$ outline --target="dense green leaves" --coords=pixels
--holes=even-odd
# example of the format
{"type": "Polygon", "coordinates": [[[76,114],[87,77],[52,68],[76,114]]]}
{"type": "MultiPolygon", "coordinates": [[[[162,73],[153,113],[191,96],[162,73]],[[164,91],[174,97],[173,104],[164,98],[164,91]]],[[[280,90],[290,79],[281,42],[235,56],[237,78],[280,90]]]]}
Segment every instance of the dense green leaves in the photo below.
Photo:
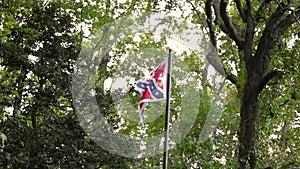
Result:
{"type": "Polygon", "coordinates": [[[11,3],[9,8],[3,9],[5,21],[4,32],[1,33],[1,116],[1,128],[8,138],[7,146],[1,151],[1,167],[6,168],[80,168],[84,167],[108,165],[118,166],[123,163],[116,157],[112,157],[95,145],[84,132],[80,126],[75,115],[72,107],[71,88],[71,74],[80,49],[81,39],[80,33],[76,25],[80,17],[71,15],[73,11],[76,15],[76,9],[67,9],[65,4],[58,2],[51,2],[47,4],[37,3],[31,5],[29,1],[27,5],[11,3]],[[17,27],[9,31],[9,27],[17,23],[17,27]],[[113,158],[117,160],[118,165],[115,165],[113,158]]]}
{"type": "MultiPolygon", "coordinates": [[[[207,27],[203,1],[104,1],[100,0],[94,1],[87,0],[73,1],[20,1],[11,1],[8,5],[0,8],[0,130],[8,137],[8,141],[0,153],[0,168],[161,168],[162,155],[138,159],[122,157],[109,153],[96,144],[82,128],[74,110],[71,93],[72,85],[72,75],[80,50],[88,47],[91,39],[90,34],[97,34],[106,25],[128,14],[158,11],[180,15],[185,21],[196,23],[203,32],[209,32],[207,27]]],[[[171,125],[183,113],[180,106],[184,100],[184,92],[178,83],[186,76],[186,70],[190,71],[196,83],[204,84],[193,91],[200,96],[199,107],[195,111],[199,112],[194,124],[189,132],[181,142],[173,145],[173,149],[169,151],[169,168],[238,168],[238,143],[240,119],[240,109],[247,77],[247,66],[244,60],[244,53],[226,32],[219,27],[222,22],[215,22],[215,31],[218,53],[227,72],[237,76],[237,84],[226,83],[226,104],[222,112],[222,117],[215,132],[209,134],[209,138],[201,143],[201,132],[209,114],[212,97],[211,86],[202,79],[208,74],[203,68],[205,64],[200,56],[205,54],[183,52],[180,56],[185,59],[174,61],[178,77],[172,79],[171,125]]],[[[259,107],[256,124],[256,142],[254,146],[258,167],[296,168],[300,167],[299,154],[300,121],[299,94],[300,90],[299,63],[300,59],[299,20],[282,35],[282,41],[274,41],[274,51],[267,71],[278,71],[279,75],[268,82],[258,96],[259,107]]],[[[140,35],[138,42],[132,34],[111,44],[111,48],[105,55],[98,68],[95,81],[97,103],[107,121],[117,133],[135,137],[148,138],[161,133],[164,128],[164,115],[148,114],[145,125],[138,122],[137,111],[131,111],[132,107],[136,108],[140,97],[137,91],[132,90],[133,83],[144,74],[129,64],[124,64],[124,56],[128,56],[126,61],[154,68],[165,54],[155,49],[163,49],[167,39],[156,40],[152,34],[140,35]],[[125,77],[129,73],[136,78],[131,81],[126,92],[106,89],[109,79],[121,75],[125,77]],[[154,59],[139,63],[135,60],[140,57],[139,51],[154,59]],[[125,100],[127,104],[121,105],[117,104],[125,100]]],[[[265,27],[278,6],[280,1],[267,1],[263,3],[256,1],[251,6],[256,24],[256,29],[251,48],[254,52],[258,46],[265,27]]],[[[234,1],[226,2],[228,15],[234,25],[238,28],[237,35],[244,36],[247,25],[241,17],[234,1]]],[[[283,16],[290,14],[299,4],[295,1],[281,1],[289,7],[283,16]]],[[[158,110],[164,103],[157,103],[148,105],[147,110],[158,110]]],[[[118,34],[121,28],[111,29],[111,34],[118,34]]],[[[181,25],[169,24],[176,29],[181,25]]],[[[247,2],[241,1],[244,7],[247,2]]]]}

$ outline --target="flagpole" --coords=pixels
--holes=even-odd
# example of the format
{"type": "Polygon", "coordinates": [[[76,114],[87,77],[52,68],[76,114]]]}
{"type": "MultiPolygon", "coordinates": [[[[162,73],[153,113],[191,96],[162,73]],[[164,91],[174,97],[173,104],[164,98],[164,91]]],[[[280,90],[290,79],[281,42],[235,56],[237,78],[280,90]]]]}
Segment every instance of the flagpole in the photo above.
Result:
{"type": "Polygon", "coordinates": [[[165,131],[164,138],[165,136],[164,145],[164,152],[163,165],[163,169],[167,169],[168,163],[168,143],[169,131],[169,127],[170,109],[170,98],[171,76],[172,58],[172,51],[173,50],[169,49],[168,63],[167,72],[168,70],[167,77],[167,83],[166,88],[167,86],[166,93],[166,109],[165,126],[165,131]]]}

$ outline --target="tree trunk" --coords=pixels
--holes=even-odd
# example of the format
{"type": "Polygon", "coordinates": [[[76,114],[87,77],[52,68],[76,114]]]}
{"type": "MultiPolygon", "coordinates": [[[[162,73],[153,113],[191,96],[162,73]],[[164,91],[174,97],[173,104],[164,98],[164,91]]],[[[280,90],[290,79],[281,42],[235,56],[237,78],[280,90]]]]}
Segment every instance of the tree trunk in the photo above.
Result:
{"type": "MultiPolygon", "coordinates": [[[[242,89],[242,98],[241,102],[242,104],[240,110],[240,118],[239,143],[239,169],[244,169],[248,168],[253,169],[255,168],[255,163],[256,159],[255,148],[254,143],[255,145],[256,131],[255,124],[258,111],[258,96],[262,89],[265,83],[264,81],[268,81],[265,78],[266,71],[265,67],[266,65],[264,60],[260,58],[254,58],[249,55],[245,57],[246,65],[246,81],[242,89]]],[[[272,77],[276,74],[272,74],[266,78],[268,79],[272,77]]],[[[248,47],[251,48],[250,44],[248,47]]]]}
{"type": "Polygon", "coordinates": [[[242,169],[249,168],[254,169],[255,165],[255,156],[254,145],[256,132],[255,128],[255,124],[258,108],[257,96],[253,90],[249,86],[245,85],[244,92],[245,90],[242,100],[240,115],[241,120],[240,124],[239,143],[239,168],[242,169]]]}
{"type": "Polygon", "coordinates": [[[37,168],[37,162],[38,164],[37,158],[38,154],[37,149],[37,136],[36,119],[36,113],[37,109],[35,107],[31,114],[32,126],[32,127],[30,135],[30,142],[28,143],[29,147],[28,152],[29,160],[27,165],[27,169],[32,169],[37,168]]]}

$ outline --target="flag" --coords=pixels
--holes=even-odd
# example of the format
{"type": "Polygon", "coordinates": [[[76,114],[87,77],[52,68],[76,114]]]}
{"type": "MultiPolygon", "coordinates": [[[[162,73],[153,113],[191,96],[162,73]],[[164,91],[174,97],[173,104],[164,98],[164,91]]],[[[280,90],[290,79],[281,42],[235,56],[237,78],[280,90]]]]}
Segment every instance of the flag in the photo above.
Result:
{"type": "Polygon", "coordinates": [[[143,116],[145,107],[146,107],[148,102],[152,102],[156,101],[165,100],[166,98],[166,86],[167,68],[167,60],[166,60],[155,69],[148,75],[139,80],[136,84],[137,89],[138,89],[142,96],[138,106],[139,115],[141,123],[143,120],[143,116]]]}

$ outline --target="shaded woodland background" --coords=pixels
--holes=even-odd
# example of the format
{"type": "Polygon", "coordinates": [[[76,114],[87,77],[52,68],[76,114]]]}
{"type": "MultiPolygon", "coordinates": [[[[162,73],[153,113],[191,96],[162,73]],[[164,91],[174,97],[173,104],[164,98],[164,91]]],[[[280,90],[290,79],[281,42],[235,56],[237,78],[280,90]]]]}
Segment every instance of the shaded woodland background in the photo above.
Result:
{"type": "MultiPolygon", "coordinates": [[[[41,1],[37,0],[21,1],[1,0],[0,5],[0,101],[0,130],[7,136],[8,141],[0,154],[0,168],[40,168],[161,168],[161,156],[138,159],[131,159],[118,156],[103,150],[88,137],[81,127],[74,111],[71,92],[72,88],[72,75],[77,57],[90,32],[95,32],[116,19],[134,12],[149,12],[162,11],[168,13],[175,11],[184,19],[201,26],[211,40],[221,58],[227,81],[228,98],[221,121],[217,129],[207,141],[200,143],[198,139],[207,113],[209,98],[203,97],[200,104],[200,110],[196,122],[186,138],[173,149],[169,151],[170,168],[267,168],[300,168],[300,109],[299,105],[300,93],[300,40],[300,5],[298,0],[255,0],[257,1],[241,0],[228,1],[224,0],[170,1],[91,1],[87,0],[75,1],[41,1]]],[[[99,99],[108,98],[105,106],[111,107],[113,103],[101,90],[97,90],[99,99]]],[[[107,111],[107,119],[113,124],[118,122],[114,120],[117,112],[107,111]]],[[[112,58],[122,55],[126,50],[120,46],[112,58]]],[[[109,77],[109,72],[101,72],[104,78],[109,77]]],[[[103,86],[103,79],[100,79],[99,86],[103,86]]],[[[128,126],[127,131],[137,126],[128,126]]],[[[186,62],[194,62],[193,58],[186,62]]]]}

